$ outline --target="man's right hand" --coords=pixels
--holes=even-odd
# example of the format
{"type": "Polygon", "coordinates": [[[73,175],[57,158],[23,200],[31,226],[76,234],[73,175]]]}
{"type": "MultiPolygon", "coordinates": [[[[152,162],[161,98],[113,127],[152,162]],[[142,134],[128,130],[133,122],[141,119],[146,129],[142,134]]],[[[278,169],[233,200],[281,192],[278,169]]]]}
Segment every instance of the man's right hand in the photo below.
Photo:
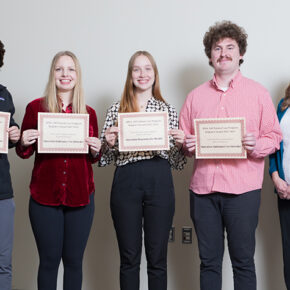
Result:
{"type": "Polygon", "coordinates": [[[184,146],[188,152],[193,153],[195,151],[196,143],[196,136],[194,135],[189,135],[189,134],[185,136],[185,139],[184,146]]]}

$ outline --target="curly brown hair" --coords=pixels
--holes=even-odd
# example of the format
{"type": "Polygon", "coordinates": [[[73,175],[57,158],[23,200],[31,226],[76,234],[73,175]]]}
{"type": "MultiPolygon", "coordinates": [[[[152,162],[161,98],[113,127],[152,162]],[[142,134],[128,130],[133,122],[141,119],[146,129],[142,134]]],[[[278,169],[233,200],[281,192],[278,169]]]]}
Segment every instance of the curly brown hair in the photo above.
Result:
{"type": "Polygon", "coordinates": [[[4,45],[1,41],[0,39],[0,67],[2,67],[4,63],[3,61],[5,52],[4,45]]]}
{"type": "MultiPolygon", "coordinates": [[[[237,43],[239,47],[240,55],[242,56],[245,54],[247,46],[247,39],[248,35],[247,34],[243,28],[230,21],[224,21],[226,20],[219,22],[215,23],[215,25],[211,26],[207,32],[205,34],[203,39],[204,49],[206,54],[209,59],[209,64],[212,65],[211,58],[211,52],[212,46],[218,42],[219,41],[225,38],[229,38],[234,39],[237,43]]],[[[242,58],[239,63],[240,65],[244,62],[242,58]]]]}
{"type": "Polygon", "coordinates": [[[283,111],[287,109],[290,105],[290,84],[289,84],[285,91],[284,101],[282,102],[281,107],[281,111],[283,111]]]}

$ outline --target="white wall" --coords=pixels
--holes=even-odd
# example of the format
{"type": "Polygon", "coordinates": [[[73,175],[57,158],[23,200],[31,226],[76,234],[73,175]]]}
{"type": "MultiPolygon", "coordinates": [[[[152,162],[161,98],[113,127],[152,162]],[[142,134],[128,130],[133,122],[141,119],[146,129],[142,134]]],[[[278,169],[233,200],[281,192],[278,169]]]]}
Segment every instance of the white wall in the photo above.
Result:
{"type": "MultiPolygon", "coordinates": [[[[290,65],[289,13],[290,1],[276,0],[213,1],[207,0],[125,0],[121,1],[107,0],[69,0],[24,0],[1,0],[0,39],[5,43],[7,51],[5,64],[0,73],[0,82],[8,87],[13,95],[17,111],[15,117],[17,121],[21,123],[26,105],[29,101],[42,95],[48,76],[49,65],[54,54],[60,50],[69,49],[76,53],[82,65],[87,103],[96,109],[100,124],[102,128],[106,109],[111,103],[119,98],[124,84],[129,57],[138,49],[147,50],[152,53],[156,60],[160,71],[162,92],[167,101],[180,110],[188,91],[212,77],[212,70],[203,51],[202,38],[208,27],[218,20],[229,19],[244,27],[249,35],[249,44],[242,70],[243,74],[260,82],[268,88],[276,105],[289,81],[290,65]]],[[[84,290],[102,289],[109,290],[118,289],[118,272],[119,258],[116,240],[109,209],[109,196],[114,167],[102,168],[95,167],[96,199],[96,209],[94,222],[84,260],[84,290]]],[[[38,259],[37,252],[28,217],[29,184],[33,160],[20,160],[12,150],[9,154],[15,192],[16,210],[14,258],[14,287],[23,290],[36,290],[36,282],[38,259]]],[[[168,262],[168,290],[183,290],[198,289],[199,281],[199,261],[195,235],[193,245],[181,245],[181,226],[192,225],[189,215],[188,186],[192,165],[191,160],[183,172],[174,172],[176,192],[176,210],[174,224],[176,228],[176,241],[169,245],[168,262]]],[[[285,289],[283,282],[280,232],[276,206],[276,201],[269,178],[266,172],[262,198],[259,227],[257,233],[256,264],[259,290],[285,289]]],[[[224,265],[223,290],[233,289],[231,266],[226,252],[224,265]]],[[[143,255],[141,278],[142,290],[147,289],[146,265],[143,255]]],[[[62,289],[60,276],[59,289],[62,289]]]]}

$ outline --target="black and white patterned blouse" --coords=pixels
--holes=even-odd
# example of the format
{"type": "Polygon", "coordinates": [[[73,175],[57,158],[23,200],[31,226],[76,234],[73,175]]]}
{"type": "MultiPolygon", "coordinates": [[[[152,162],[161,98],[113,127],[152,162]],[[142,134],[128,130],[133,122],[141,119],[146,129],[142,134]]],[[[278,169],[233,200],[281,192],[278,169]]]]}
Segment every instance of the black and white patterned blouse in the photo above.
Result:
{"type": "MultiPolygon", "coordinates": [[[[98,165],[102,167],[108,165],[114,160],[114,164],[117,166],[122,166],[130,163],[153,158],[153,157],[157,156],[168,160],[172,168],[180,170],[185,166],[186,160],[181,150],[178,149],[172,136],[169,136],[170,150],[168,151],[163,150],[153,151],[141,151],[119,152],[118,147],[118,139],[116,143],[113,148],[109,147],[105,139],[105,133],[106,129],[110,127],[115,126],[118,119],[118,114],[120,102],[116,102],[108,109],[104,126],[100,138],[103,144],[102,155],[98,165]]],[[[178,129],[178,118],[177,113],[174,107],[170,105],[151,97],[148,101],[147,106],[145,111],[150,112],[167,111],[169,119],[169,129],[178,129]]]]}

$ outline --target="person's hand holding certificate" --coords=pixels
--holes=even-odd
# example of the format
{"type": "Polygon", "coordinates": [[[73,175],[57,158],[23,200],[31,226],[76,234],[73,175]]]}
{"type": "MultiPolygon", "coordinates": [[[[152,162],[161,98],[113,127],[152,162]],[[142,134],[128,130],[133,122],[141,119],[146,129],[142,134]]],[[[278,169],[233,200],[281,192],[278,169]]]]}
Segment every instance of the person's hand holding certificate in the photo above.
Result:
{"type": "Polygon", "coordinates": [[[137,151],[160,150],[169,150],[168,123],[168,112],[140,112],[138,113],[118,113],[119,137],[119,151],[137,151]]]}
{"type": "Polygon", "coordinates": [[[244,118],[216,118],[214,119],[195,119],[194,123],[196,138],[196,149],[195,151],[197,159],[240,159],[247,158],[247,154],[245,149],[242,145],[242,139],[246,131],[244,118]]]}
{"type": "Polygon", "coordinates": [[[38,129],[39,133],[38,144],[38,153],[88,153],[88,146],[85,140],[89,135],[89,114],[83,114],[43,113],[38,113],[38,129]]]}
{"type": "Polygon", "coordinates": [[[8,153],[8,144],[9,136],[8,132],[10,119],[10,113],[4,112],[0,112],[0,153],[8,153]]]}

